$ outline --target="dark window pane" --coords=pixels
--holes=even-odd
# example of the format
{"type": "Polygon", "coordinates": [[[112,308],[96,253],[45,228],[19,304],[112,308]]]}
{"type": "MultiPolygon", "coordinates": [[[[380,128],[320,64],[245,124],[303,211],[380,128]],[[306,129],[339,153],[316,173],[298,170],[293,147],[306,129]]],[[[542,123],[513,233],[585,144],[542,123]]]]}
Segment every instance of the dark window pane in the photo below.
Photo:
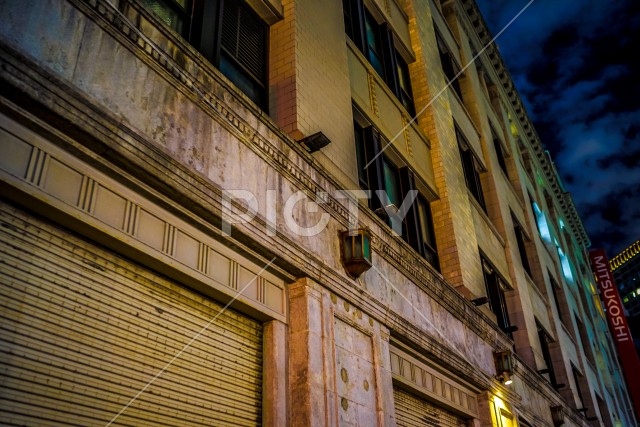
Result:
{"type": "Polygon", "coordinates": [[[420,195],[416,200],[418,211],[418,216],[419,226],[421,234],[423,247],[423,255],[429,262],[433,266],[439,271],[439,265],[436,248],[435,236],[433,230],[433,224],[430,206],[428,202],[420,195]]]}
{"type": "Polygon", "coordinates": [[[351,6],[351,0],[343,0],[343,15],[345,26],[345,32],[349,38],[353,41],[354,39],[354,29],[355,25],[353,22],[351,6]]]}
{"type": "Polygon", "coordinates": [[[239,66],[247,73],[260,82],[264,81],[266,42],[266,25],[252,9],[241,0],[224,0],[222,26],[221,47],[230,57],[234,58],[239,66]]]}
{"type": "Polygon", "coordinates": [[[493,135],[493,141],[498,161],[500,167],[504,173],[508,176],[504,150],[501,143],[499,139],[493,135]]]}
{"type": "Polygon", "coordinates": [[[399,207],[401,202],[400,197],[400,193],[398,171],[396,167],[392,164],[385,157],[384,162],[385,190],[389,199],[390,203],[396,205],[394,206],[399,207]]]}
{"type": "Polygon", "coordinates": [[[506,332],[508,336],[512,337],[512,333],[509,331],[510,323],[504,293],[500,279],[494,268],[487,261],[483,259],[482,262],[487,295],[492,312],[496,315],[497,324],[502,330],[506,332]]]}
{"type": "Polygon", "coordinates": [[[358,124],[354,122],[354,128],[356,147],[357,165],[360,188],[364,190],[368,190],[369,188],[367,173],[367,169],[365,169],[367,156],[365,141],[363,130],[358,124]]]}
{"type": "Polygon", "coordinates": [[[528,259],[526,249],[524,233],[519,224],[517,224],[515,228],[515,232],[517,243],[522,265],[525,270],[530,277],[532,276],[532,273],[528,259]]]}
{"type": "Polygon", "coordinates": [[[219,68],[222,73],[230,80],[244,93],[254,102],[260,106],[262,103],[263,88],[252,79],[237,66],[232,59],[225,54],[223,52],[221,55],[219,68]]]}
{"type": "Polygon", "coordinates": [[[184,25],[186,18],[186,12],[187,0],[184,0],[176,2],[169,0],[141,0],[144,6],[155,14],[164,22],[177,32],[182,34],[184,29],[184,25]]]}
{"type": "Polygon", "coordinates": [[[459,145],[459,147],[465,181],[469,190],[485,212],[486,212],[486,207],[484,199],[480,177],[474,156],[470,148],[466,145],[466,141],[459,131],[456,130],[456,135],[459,145]]]}
{"type": "Polygon", "coordinates": [[[451,83],[451,86],[457,94],[462,101],[462,93],[459,81],[459,69],[449,49],[437,32],[436,34],[437,44],[442,67],[447,80],[451,83]]]}
{"type": "Polygon", "coordinates": [[[365,26],[366,32],[367,58],[379,75],[384,79],[385,77],[383,61],[382,44],[380,38],[380,26],[371,15],[369,12],[365,12],[365,26]]]}
{"type": "Polygon", "coordinates": [[[408,66],[400,54],[396,50],[396,65],[398,82],[400,93],[398,94],[400,100],[407,111],[411,116],[415,115],[415,110],[409,74],[408,66]]]}

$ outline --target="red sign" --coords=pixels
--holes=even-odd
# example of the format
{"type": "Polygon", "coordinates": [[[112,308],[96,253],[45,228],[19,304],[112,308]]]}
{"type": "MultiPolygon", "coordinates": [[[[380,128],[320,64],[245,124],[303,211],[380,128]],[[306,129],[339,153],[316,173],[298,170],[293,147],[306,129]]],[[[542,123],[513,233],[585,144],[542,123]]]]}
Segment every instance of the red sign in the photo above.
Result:
{"type": "Polygon", "coordinates": [[[609,267],[609,263],[604,250],[600,249],[590,250],[590,257],[592,268],[595,274],[605,308],[610,329],[617,347],[629,392],[635,407],[636,416],[640,418],[640,372],[640,364],[625,316],[622,303],[609,267]]]}

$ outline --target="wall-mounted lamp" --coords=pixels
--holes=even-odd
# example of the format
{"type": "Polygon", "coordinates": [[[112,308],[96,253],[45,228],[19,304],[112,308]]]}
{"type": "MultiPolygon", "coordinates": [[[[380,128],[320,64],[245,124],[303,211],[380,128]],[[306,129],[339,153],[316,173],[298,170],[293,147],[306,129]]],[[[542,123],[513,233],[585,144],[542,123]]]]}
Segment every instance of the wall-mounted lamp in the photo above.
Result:
{"type": "Polygon", "coordinates": [[[509,385],[512,384],[513,381],[510,374],[507,372],[503,372],[496,377],[499,381],[505,385],[509,385]]]}
{"type": "Polygon", "coordinates": [[[360,228],[353,230],[347,230],[339,233],[340,238],[341,256],[342,263],[348,275],[352,278],[356,279],[363,273],[371,268],[371,238],[369,230],[365,228],[360,228]]]}
{"type": "Polygon", "coordinates": [[[503,351],[494,353],[494,360],[497,374],[496,378],[505,385],[509,385],[513,382],[512,378],[513,372],[513,368],[512,355],[510,351],[503,351]]]}
{"type": "Polygon", "coordinates": [[[303,143],[307,150],[311,153],[315,152],[328,145],[331,141],[321,132],[317,132],[298,141],[298,142],[303,143]]]}

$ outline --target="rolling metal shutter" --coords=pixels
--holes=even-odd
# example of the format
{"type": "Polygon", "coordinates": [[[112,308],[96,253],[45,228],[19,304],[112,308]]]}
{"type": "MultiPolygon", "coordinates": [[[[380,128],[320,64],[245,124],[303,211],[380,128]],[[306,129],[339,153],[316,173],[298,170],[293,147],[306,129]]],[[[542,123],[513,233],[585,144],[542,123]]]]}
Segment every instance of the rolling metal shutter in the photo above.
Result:
{"type": "Polygon", "coordinates": [[[111,425],[150,426],[253,426],[261,424],[262,325],[229,309],[221,312],[222,306],[150,271],[46,223],[0,200],[0,417],[3,425],[61,425],[104,426],[212,319],[217,318],[111,425]]]}
{"type": "Polygon", "coordinates": [[[466,427],[467,423],[465,419],[447,411],[400,389],[394,387],[394,402],[397,427],[466,427]]]}

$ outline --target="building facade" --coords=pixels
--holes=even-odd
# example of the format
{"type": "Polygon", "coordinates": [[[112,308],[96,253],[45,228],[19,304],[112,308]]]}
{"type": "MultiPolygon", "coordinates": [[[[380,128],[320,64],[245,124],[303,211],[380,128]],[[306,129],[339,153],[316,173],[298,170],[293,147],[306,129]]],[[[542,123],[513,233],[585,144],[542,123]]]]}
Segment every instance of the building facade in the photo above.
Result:
{"type": "Polygon", "coordinates": [[[589,241],[574,207],[536,133],[473,0],[44,0],[36,2],[0,1],[0,124],[2,339],[0,409],[5,425],[490,426],[636,426],[586,254],[589,241]],[[370,269],[356,278],[344,269],[355,248],[370,251],[370,269]],[[343,231],[365,230],[371,238],[349,247],[343,231]]]}

